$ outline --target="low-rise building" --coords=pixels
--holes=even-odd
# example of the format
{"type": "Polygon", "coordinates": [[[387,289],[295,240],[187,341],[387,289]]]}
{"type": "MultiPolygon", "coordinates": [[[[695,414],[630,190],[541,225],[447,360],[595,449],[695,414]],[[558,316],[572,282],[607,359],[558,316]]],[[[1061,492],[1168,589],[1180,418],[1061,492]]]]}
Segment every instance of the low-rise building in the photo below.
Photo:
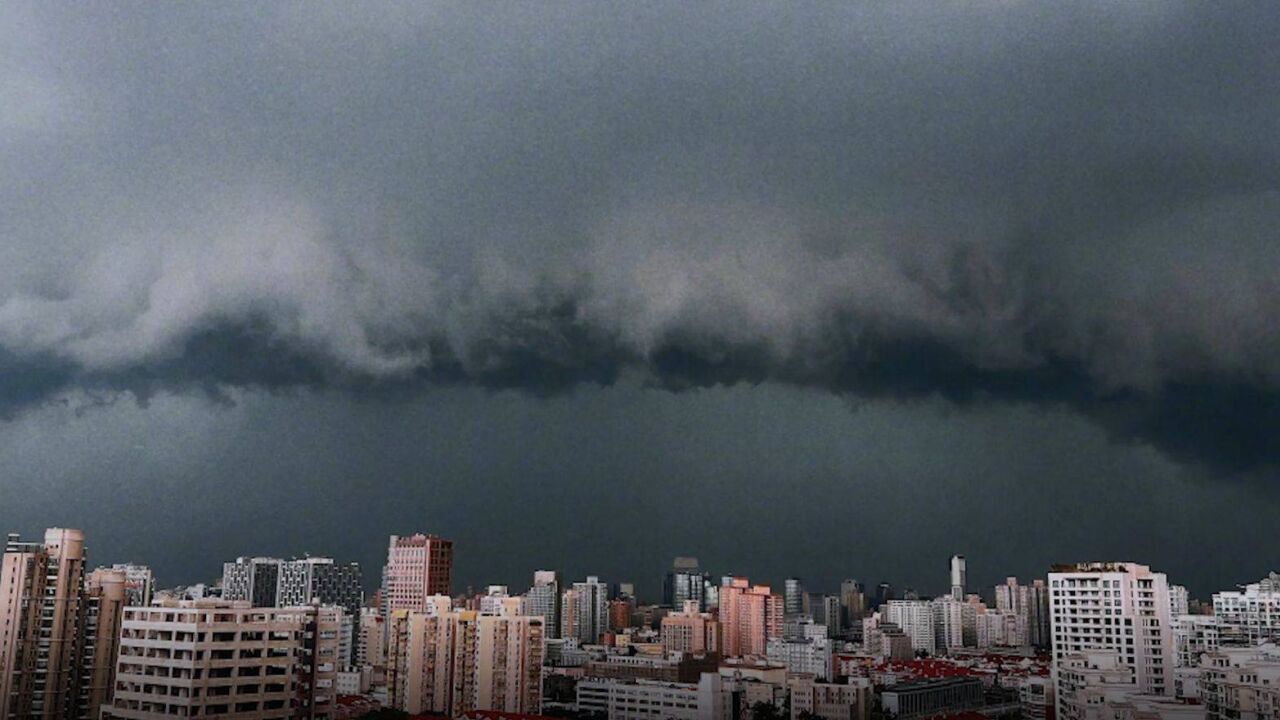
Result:
{"type": "Polygon", "coordinates": [[[797,675],[788,680],[788,685],[792,720],[798,720],[802,717],[817,717],[826,720],[866,720],[870,718],[873,692],[870,681],[864,678],[854,678],[845,683],[830,683],[820,682],[811,675],[797,675]]]}
{"type": "Polygon", "coordinates": [[[956,677],[946,679],[911,682],[887,687],[881,692],[881,704],[884,711],[898,720],[909,720],[913,718],[923,718],[944,714],[961,712],[981,707],[986,702],[982,681],[972,677],[956,677]]]}

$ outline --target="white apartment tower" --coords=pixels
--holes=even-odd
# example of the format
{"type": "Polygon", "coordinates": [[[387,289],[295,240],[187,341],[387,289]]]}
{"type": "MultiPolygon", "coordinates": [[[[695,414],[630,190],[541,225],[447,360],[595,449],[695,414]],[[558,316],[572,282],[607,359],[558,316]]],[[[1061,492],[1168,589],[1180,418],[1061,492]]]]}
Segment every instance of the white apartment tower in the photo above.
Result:
{"type": "Polygon", "coordinates": [[[1167,577],[1146,566],[1127,562],[1107,562],[1056,566],[1049,575],[1052,640],[1056,695],[1059,700],[1059,717],[1065,717],[1062,706],[1061,665],[1066,657],[1094,651],[1114,651],[1122,664],[1132,669],[1137,691],[1150,695],[1173,695],[1174,650],[1167,577]]]}
{"type": "Polygon", "coordinates": [[[552,570],[535,570],[533,585],[523,598],[522,615],[537,615],[543,618],[544,631],[548,638],[560,637],[561,613],[561,583],[559,573],[552,570]]]}
{"type": "Polygon", "coordinates": [[[953,555],[950,559],[950,580],[951,586],[950,593],[953,600],[962,601],[965,599],[965,589],[967,581],[967,576],[966,561],[964,555],[953,555]]]}
{"type": "Polygon", "coordinates": [[[935,620],[932,603],[924,600],[891,600],[886,603],[883,613],[883,621],[895,625],[910,639],[913,650],[927,652],[931,655],[936,654],[938,650],[936,641],[935,620]]]}

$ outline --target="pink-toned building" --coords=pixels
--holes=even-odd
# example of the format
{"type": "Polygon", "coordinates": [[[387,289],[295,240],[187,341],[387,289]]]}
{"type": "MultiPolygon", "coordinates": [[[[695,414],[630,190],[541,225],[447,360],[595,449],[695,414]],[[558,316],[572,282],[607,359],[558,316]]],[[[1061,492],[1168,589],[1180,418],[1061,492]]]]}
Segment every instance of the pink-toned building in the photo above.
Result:
{"type": "Polygon", "coordinates": [[[433,535],[416,534],[408,537],[390,536],[384,584],[384,617],[397,610],[425,611],[430,597],[451,595],[451,575],[453,555],[453,542],[433,535]]]}
{"type": "Polygon", "coordinates": [[[720,624],[712,614],[698,612],[698,600],[686,600],[683,611],[669,613],[662,618],[660,634],[661,644],[664,652],[684,652],[688,653],[721,652],[722,641],[720,624]]]}
{"type": "Polygon", "coordinates": [[[728,657],[766,656],[768,639],[782,637],[784,613],[784,600],[782,595],[771,593],[770,587],[761,585],[752,586],[747,578],[735,577],[719,589],[719,620],[722,627],[723,641],[723,654],[728,657]]]}

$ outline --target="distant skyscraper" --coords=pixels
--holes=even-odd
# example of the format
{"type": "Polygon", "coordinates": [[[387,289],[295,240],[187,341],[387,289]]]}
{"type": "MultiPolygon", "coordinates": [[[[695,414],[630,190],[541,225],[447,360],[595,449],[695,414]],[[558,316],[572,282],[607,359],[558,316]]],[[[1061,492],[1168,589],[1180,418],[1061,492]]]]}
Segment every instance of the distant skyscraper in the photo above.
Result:
{"type": "Polygon", "coordinates": [[[260,557],[239,557],[236,561],[225,563],[222,584],[223,599],[230,601],[247,601],[254,607],[275,607],[277,603],[277,594],[280,566],[284,561],[278,558],[260,557]]]}
{"type": "Polygon", "coordinates": [[[1171,609],[1171,616],[1175,618],[1179,616],[1188,614],[1189,606],[1189,595],[1186,587],[1181,585],[1169,585],[1171,609]]]}
{"type": "Polygon", "coordinates": [[[841,583],[840,602],[843,615],[841,623],[843,627],[855,627],[867,610],[864,586],[855,579],[846,579],[841,583]]]}
{"type": "Polygon", "coordinates": [[[535,571],[533,585],[524,597],[521,613],[526,616],[538,616],[543,618],[544,636],[550,638],[560,638],[561,610],[561,584],[558,572],[550,570],[535,571]]]}
{"type": "Polygon", "coordinates": [[[1016,577],[1008,577],[1004,583],[995,587],[996,611],[1014,614],[1025,631],[1026,642],[1031,645],[1044,648],[1049,647],[1049,596],[1043,580],[1035,580],[1031,586],[1020,585],[1016,577]]]}
{"type": "Polygon", "coordinates": [[[1039,648],[1048,649],[1052,643],[1050,612],[1049,589],[1045,581],[1041,579],[1037,579],[1032,582],[1029,592],[1028,625],[1028,632],[1031,644],[1039,648]]]}
{"type": "Polygon", "coordinates": [[[123,572],[126,578],[125,592],[127,605],[132,606],[144,606],[150,604],[154,590],[154,577],[152,571],[148,566],[131,563],[113,564],[110,568],[99,568],[99,570],[108,569],[123,572]]]}
{"type": "Polygon", "coordinates": [[[892,585],[886,582],[882,582],[877,586],[876,597],[876,607],[881,608],[890,600],[895,599],[892,585]]]}
{"type": "Polygon", "coordinates": [[[384,570],[384,617],[388,617],[394,610],[426,610],[428,597],[451,595],[451,580],[453,549],[452,541],[432,535],[416,534],[412,536],[390,536],[387,563],[384,570]]]}
{"type": "Polygon", "coordinates": [[[963,601],[965,597],[965,590],[967,583],[966,561],[964,555],[953,555],[950,560],[950,571],[951,597],[957,601],[963,601]]]}
{"type": "Polygon", "coordinates": [[[608,629],[608,587],[595,576],[590,576],[583,582],[576,582],[562,597],[562,637],[573,638],[584,644],[594,644],[599,642],[608,629]]]}
{"type": "Polygon", "coordinates": [[[312,557],[283,562],[279,567],[276,607],[297,607],[317,602],[323,605],[342,607],[350,625],[346,642],[348,647],[354,647],[359,638],[359,625],[364,599],[362,572],[358,563],[335,563],[332,558],[312,557]]]}
{"type": "Polygon", "coordinates": [[[707,610],[705,588],[709,575],[701,571],[696,557],[676,557],[673,562],[672,568],[664,578],[663,604],[676,609],[683,608],[686,601],[697,600],[700,610],[707,610]]]}
{"type": "Polygon", "coordinates": [[[725,578],[727,583],[721,585],[719,615],[723,635],[724,655],[729,657],[744,656],[765,656],[767,652],[767,641],[771,638],[779,638],[783,636],[784,604],[782,596],[771,593],[769,586],[752,586],[747,578],[725,578]]]}
{"type": "Polygon", "coordinates": [[[821,600],[821,611],[815,619],[818,623],[826,626],[829,637],[834,638],[839,637],[847,627],[844,621],[844,609],[840,597],[835,595],[824,595],[821,600]]]}
{"type": "MultiPolygon", "coordinates": [[[[1056,674],[1065,658],[1094,650],[1115,651],[1122,662],[1134,670],[1137,691],[1152,695],[1172,695],[1174,690],[1173,671],[1175,660],[1167,579],[1163,573],[1156,573],[1146,566],[1124,562],[1057,565],[1049,576],[1054,668],[1056,674]]],[[[1057,690],[1059,717],[1065,717],[1060,686],[1057,690]]]]}
{"type": "Polygon", "coordinates": [[[787,619],[799,618],[808,614],[805,608],[806,604],[804,587],[801,579],[797,577],[785,579],[784,588],[784,611],[787,619]]]}

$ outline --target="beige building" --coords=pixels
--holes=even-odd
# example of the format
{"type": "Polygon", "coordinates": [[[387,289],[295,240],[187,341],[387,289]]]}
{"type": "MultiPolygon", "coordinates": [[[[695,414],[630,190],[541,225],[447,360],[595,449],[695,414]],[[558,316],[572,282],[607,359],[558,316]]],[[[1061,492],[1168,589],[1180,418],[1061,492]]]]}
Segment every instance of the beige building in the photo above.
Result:
{"type": "Polygon", "coordinates": [[[872,688],[870,681],[864,678],[855,678],[844,684],[819,682],[809,673],[790,676],[788,682],[792,720],[798,720],[802,715],[815,716],[824,720],[868,720],[871,714],[872,688]]]}
{"type": "Polygon", "coordinates": [[[471,611],[452,611],[449,597],[430,597],[426,612],[398,611],[390,618],[388,657],[388,696],[391,706],[412,714],[444,714],[453,718],[470,711],[494,711],[533,714],[540,710],[543,649],[543,617],[519,615],[520,598],[504,598],[499,614],[482,614],[471,611]]]}
{"type": "Polygon", "coordinates": [[[687,600],[681,612],[668,613],[661,619],[660,640],[663,652],[706,653],[720,653],[722,644],[721,627],[714,614],[699,612],[697,600],[687,600]]]}
{"type": "Polygon", "coordinates": [[[381,612],[373,608],[362,608],[355,651],[355,665],[360,667],[369,666],[385,666],[384,621],[381,612]]]}
{"type": "Polygon", "coordinates": [[[245,601],[169,601],[152,607],[127,607],[122,627],[114,702],[103,713],[103,718],[157,719],[170,717],[215,716],[229,720],[282,720],[300,718],[326,720],[334,714],[338,647],[343,609],[335,607],[253,608],[245,601]]]}
{"type": "Polygon", "coordinates": [[[1255,647],[1227,648],[1203,655],[1201,659],[1200,695],[1208,720],[1214,720],[1274,718],[1280,715],[1280,647],[1269,643],[1255,647]]]}
{"type": "Polygon", "coordinates": [[[85,587],[85,626],[82,650],[80,697],[81,717],[95,719],[99,717],[101,708],[109,703],[112,698],[124,607],[129,603],[129,578],[123,570],[98,569],[89,574],[85,587]]]}
{"type": "Polygon", "coordinates": [[[22,542],[17,535],[9,535],[0,566],[0,718],[94,718],[110,684],[110,663],[100,664],[114,656],[114,637],[123,603],[123,574],[98,573],[87,588],[85,582],[86,550],[82,531],[54,527],[46,531],[43,542],[22,542]]]}

